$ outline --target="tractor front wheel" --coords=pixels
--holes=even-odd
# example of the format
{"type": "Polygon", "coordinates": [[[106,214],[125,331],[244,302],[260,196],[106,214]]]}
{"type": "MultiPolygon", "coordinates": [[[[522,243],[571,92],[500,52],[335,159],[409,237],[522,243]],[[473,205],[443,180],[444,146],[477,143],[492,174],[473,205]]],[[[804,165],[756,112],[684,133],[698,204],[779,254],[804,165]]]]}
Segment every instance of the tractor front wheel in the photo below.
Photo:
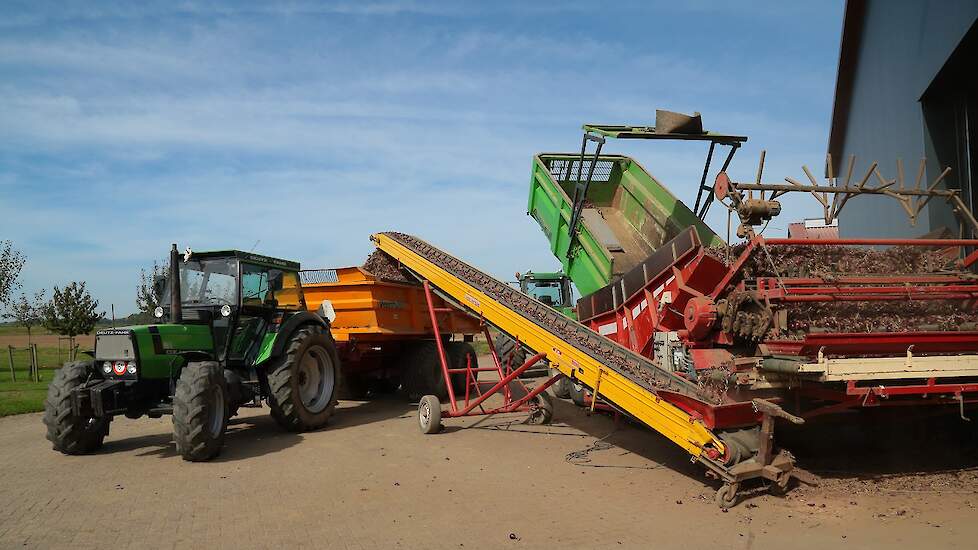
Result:
{"type": "Polygon", "coordinates": [[[209,460],[220,453],[229,416],[230,399],[222,367],[216,362],[189,362],[183,369],[177,382],[173,403],[173,416],[174,436],[177,450],[185,460],[195,462],[209,460]]]}
{"type": "Polygon", "coordinates": [[[278,424],[288,431],[299,432],[317,429],[325,425],[335,409],[341,380],[340,364],[334,342],[321,326],[307,326],[298,330],[293,334],[281,359],[268,374],[268,382],[270,393],[268,401],[271,409],[271,414],[278,424]]]}
{"type": "Polygon", "coordinates": [[[87,381],[92,363],[80,361],[65,364],[55,375],[48,388],[43,421],[47,428],[47,439],[52,442],[53,449],[67,455],[77,455],[90,453],[101,447],[109,430],[110,418],[95,418],[78,416],[74,414],[71,401],[72,392],[87,381]]]}

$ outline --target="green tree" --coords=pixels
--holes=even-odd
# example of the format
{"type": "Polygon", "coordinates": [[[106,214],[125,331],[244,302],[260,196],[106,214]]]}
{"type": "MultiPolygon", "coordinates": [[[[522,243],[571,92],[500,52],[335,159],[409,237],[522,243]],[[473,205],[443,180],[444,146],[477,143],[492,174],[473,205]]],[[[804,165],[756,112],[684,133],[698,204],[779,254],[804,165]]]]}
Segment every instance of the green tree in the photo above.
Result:
{"type": "Polygon", "coordinates": [[[158,262],[154,260],[151,271],[147,272],[145,268],[141,270],[140,279],[137,288],[136,303],[139,310],[140,322],[150,322],[153,318],[153,313],[156,308],[162,304],[160,302],[162,297],[157,294],[154,285],[155,280],[166,275],[167,260],[162,260],[158,262]]]}
{"type": "Polygon", "coordinates": [[[85,282],[72,282],[62,290],[55,286],[51,300],[44,305],[42,311],[42,323],[44,327],[51,331],[69,338],[70,352],[70,360],[74,360],[75,348],[75,337],[80,334],[87,334],[91,332],[99,320],[104,317],[104,313],[95,313],[99,303],[87,291],[85,282]]]}
{"type": "Polygon", "coordinates": [[[43,320],[43,311],[45,304],[45,291],[42,290],[35,293],[33,299],[29,299],[25,294],[21,294],[19,299],[12,301],[8,307],[9,311],[3,317],[7,319],[12,320],[17,324],[25,327],[28,335],[28,347],[32,342],[32,328],[41,324],[43,320]]]}
{"type": "Polygon", "coordinates": [[[23,253],[16,249],[14,249],[11,240],[0,241],[0,304],[5,305],[9,304],[10,299],[14,290],[20,287],[18,280],[21,271],[25,262],[25,257],[23,253]]]}

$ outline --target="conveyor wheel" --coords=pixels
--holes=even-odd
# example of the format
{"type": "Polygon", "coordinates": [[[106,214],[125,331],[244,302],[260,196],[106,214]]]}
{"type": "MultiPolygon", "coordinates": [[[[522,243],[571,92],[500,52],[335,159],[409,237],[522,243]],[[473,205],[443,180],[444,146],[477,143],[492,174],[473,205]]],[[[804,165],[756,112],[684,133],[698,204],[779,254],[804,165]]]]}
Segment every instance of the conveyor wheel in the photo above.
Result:
{"type": "Polygon", "coordinates": [[[418,410],[419,425],[423,434],[434,434],[441,430],[441,408],[440,403],[437,397],[433,395],[426,395],[420,400],[418,410]]]}
{"type": "Polygon", "coordinates": [[[738,497],[739,483],[726,483],[716,492],[715,500],[718,506],[723,509],[730,509],[736,504],[738,497]]]}
{"type": "Polygon", "coordinates": [[[540,425],[549,424],[553,417],[553,402],[551,396],[547,391],[543,391],[528,402],[531,408],[529,417],[527,419],[527,424],[540,425]]]}
{"type": "Polygon", "coordinates": [[[787,491],[791,478],[790,472],[783,472],[779,475],[777,480],[772,481],[769,487],[770,492],[775,495],[784,495],[787,491]]]}

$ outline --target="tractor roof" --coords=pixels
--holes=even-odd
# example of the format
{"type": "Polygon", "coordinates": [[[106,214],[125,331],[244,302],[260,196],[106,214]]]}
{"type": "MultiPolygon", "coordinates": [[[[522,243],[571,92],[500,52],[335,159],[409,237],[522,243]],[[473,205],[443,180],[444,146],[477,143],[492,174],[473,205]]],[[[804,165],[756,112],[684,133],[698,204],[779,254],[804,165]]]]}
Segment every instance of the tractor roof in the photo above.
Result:
{"type": "Polygon", "coordinates": [[[233,257],[251,263],[260,264],[266,266],[296,270],[300,270],[300,263],[288,260],[280,259],[253,253],[236,250],[217,250],[215,251],[193,251],[191,258],[202,258],[233,257]]]}
{"type": "Polygon", "coordinates": [[[564,278],[567,276],[562,272],[541,272],[527,271],[523,276],[532,280],[555,280],[564,278]]]}

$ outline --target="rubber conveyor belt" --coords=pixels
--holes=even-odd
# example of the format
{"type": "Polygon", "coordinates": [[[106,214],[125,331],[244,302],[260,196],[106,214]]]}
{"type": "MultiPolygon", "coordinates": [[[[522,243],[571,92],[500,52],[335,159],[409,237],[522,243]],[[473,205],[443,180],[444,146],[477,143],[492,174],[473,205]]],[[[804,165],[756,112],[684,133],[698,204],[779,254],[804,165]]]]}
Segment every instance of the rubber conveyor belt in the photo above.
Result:
{"type": "Polygon", "coordinates": [[[667,437],[723,477],[727,470],[715,459],[724,454],[724,445],[701,421],[656,395],[655,390],[667,391],[704,401],[711,400],[697,385],[675,376],[649,360],[592,331],[586,327],[429,244],[412,236],[394,231],[371,235],[375,245],[445,294],[537,352],[546,353],[551,366],[586,385],[607,401],[667,437]]]}

